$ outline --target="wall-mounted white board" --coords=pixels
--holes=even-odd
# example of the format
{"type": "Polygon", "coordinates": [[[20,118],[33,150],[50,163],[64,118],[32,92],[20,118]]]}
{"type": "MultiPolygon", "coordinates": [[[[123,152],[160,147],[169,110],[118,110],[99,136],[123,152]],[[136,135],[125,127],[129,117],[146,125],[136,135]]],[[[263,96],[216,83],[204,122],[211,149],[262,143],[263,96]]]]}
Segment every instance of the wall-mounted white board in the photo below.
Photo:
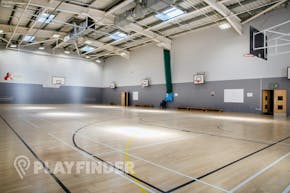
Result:
{"type": "Polygon", "coordinates": [[[224,102],[227,103],[244,103],[244,89],[224,89],[224,102]]]}
{"type": "Polygon", "coordinates": [[[133,101],[138,101],[139,99],[139,92],[135,91],[134,93],[133,91],[133,101]]]}

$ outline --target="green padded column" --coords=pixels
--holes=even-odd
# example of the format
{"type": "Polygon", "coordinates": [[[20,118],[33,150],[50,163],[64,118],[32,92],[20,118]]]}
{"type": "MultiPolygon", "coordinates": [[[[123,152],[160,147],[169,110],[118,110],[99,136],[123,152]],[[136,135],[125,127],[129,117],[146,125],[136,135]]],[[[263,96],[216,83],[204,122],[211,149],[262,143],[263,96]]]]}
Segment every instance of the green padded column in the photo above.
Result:
{"type": "Polygon", "coordinates": [[[170,51],[166,49],[163,50],[164,58],[165,74],[166,82],[167,94],[169,94],[173,92],[172,84],[171,69],[171,62],[170,51]]]}

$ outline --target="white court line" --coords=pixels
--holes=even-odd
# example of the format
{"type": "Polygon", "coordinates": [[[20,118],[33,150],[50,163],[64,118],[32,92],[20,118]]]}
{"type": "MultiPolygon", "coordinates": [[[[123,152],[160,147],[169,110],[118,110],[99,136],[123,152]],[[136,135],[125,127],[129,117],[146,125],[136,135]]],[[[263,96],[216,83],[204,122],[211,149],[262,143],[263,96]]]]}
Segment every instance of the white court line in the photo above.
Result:
{"type": "Polygon", "coordinates": [[[289,193],[290,191],[290,185],[288,185],[288,187],[281,193],[289,193]]]}
{"type": "Polygon", "coordinates": [[[20,118],[21,120],[35,128],[38,128],[39,130],[40,127],[32,122],[32,121],[27,120],[23,118],[20,118]]]}
{"type": "Polygon", "coordinates": [[[192,177],[177,171],[166,167],[155,163],[148,160],[146,160],[140,157],[126,152],[113,147],[104,143],[98,142],[95,141],[85,136],[79,134],[79,136],[83,137],[92,142],[95,143],[102,145],[120,153],[127,155],[128,155],[134,158],[145,162],[155,166],[161,168],[170,172],[178,175],[181,176],[188,178],[209,186],[213,188],[217,189],[224,192],[228,192],[228,190],[222,188],[208,183],[206,182],[192,177]]]}
{"type": "MultiPolygon", "coordinates": [[[[183,137],[185,138],[179,138],[177,139],[164,141],[155,143],[148,144],[144,145],[136,146],[137,147],[128,148],[128,150],[133,150],[140,149],[144,148],[151,147],[164,144],[170,143],[183,140],[185,139],[189,139],[186,137],[187,138],[183,137]]],[[[110,151],[97,154],[96,154],[97,156],[104,155],[108,155],[116,152],[115,149],[114,151],[110,151]]],[[[121,150],[120,148],[119,150],[121,150]]]]}
{"type": "Polygon", "coordinates": [[[236,186],[227,193],[232,193],[236,191],[249,182],[258,176],[265,172],[272,167],[281,161],[286,158],[290,155],[290,152],[288,152],[288,153],[271,163],[267,166],[261,170],[259,171],[255,174],[251,176],[236,186]]]}
{"type": "MultiPolygon", "coordinates": [[[[48,135],[57,140],[65,145],[78,152],[89,159],[93,161],[97,161],[97,162],[102,164],[104,167],[108,167],[110,165],[105,164],[102,162],[98,160],[92,156],[89,155],[84,152],[81,151],[75,147],[62,140],[54,135],[50,133],[48,133],[48,135]]],[[[128,177],[122,173],[118,171],[117,172],[114,168],[114,173],[115,173],[120,176],[131,182],[136,185],[144,189],[145,189],[151,193],[155,193],[156,192],[144,186],[143,185],[136,182],[128,177]]]]}

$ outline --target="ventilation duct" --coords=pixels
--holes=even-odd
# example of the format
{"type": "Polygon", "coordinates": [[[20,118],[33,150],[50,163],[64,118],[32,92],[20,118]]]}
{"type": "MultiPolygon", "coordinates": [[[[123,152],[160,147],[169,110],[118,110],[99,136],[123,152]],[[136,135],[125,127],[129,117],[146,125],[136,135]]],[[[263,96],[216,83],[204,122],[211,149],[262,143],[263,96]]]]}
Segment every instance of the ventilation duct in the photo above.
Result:
{"type": "Polygon", "coordinates": [[[140,0],[136,1],[136,6],[132,9],[125,12],[116,16],[115,19],[115,25],[122,27],[123,27],[139,19],[141,19],[145,17],[145,15],[153,11],[156,11],[161,10],[175,3],[176,0],[166,0],[162,1],[158,0],[140,0]]]}
{"type": "Polygon", "coordinates": [[[78,39],[77,38],[85,35],[89,33],[93,30],[95,29],[95,24],[94,20],[90,18],[86,18],[86,20],[82,22],[78,25],[75,22],[74,24],[74,28],[68,35],[64,37],[64,42],[71,43],[78,39]]]}

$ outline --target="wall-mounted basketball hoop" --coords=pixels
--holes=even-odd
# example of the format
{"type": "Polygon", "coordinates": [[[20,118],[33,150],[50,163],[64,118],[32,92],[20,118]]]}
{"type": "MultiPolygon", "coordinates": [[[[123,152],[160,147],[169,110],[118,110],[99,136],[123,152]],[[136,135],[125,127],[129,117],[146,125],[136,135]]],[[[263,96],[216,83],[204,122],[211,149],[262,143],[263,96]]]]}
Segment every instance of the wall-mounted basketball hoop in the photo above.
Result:
{"type": "Polygon", "coordinates": [[[268,28],[261,31],[259,31],[253,28],[251,28],[251,37],[250,48],[252,54],[259,57],[258,53],[259,55],[260,53],[261,58],[267,59],[267,56],[274,56],[284,54],[290,54],[290,20],[286,21],[268,28]]]}

